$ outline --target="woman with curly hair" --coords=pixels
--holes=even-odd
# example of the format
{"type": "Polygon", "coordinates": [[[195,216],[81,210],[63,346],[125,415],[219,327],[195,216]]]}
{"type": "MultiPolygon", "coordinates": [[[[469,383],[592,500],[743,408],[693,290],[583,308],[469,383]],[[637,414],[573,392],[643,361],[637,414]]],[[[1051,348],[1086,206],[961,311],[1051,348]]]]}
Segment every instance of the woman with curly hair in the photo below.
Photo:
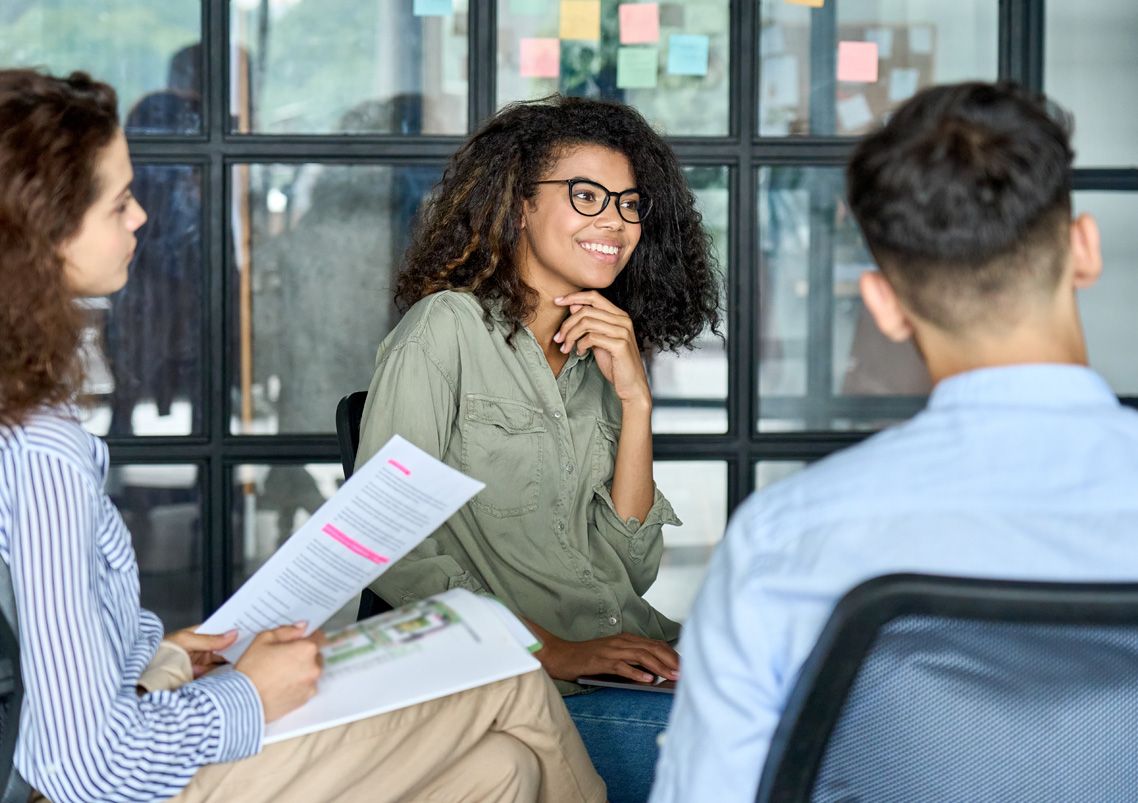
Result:
{"type": "Polygon", "coordinates": [[[708,235],[674,153],[635,110],[618,103],[556,96],[541,101],[511,105],[492,118],[456,153],[423,213],[399,277],[396,296],[407,315],[380,345],[364,417],[357,462],[366,461],[395,433],[487,484],[486,488],[413,552],[387,571],[373,588],[390,603],[398,604],[458,586],[496,595],[529,621],[545,645],[536,655],[567,696],[569,707],[614,800],[648,793],[658,731],[665,725],[670,696],[609,689],[585,696],[576,679],[606,672],[642,682],[678,678],[679,660],[671,645],[680,628],[642,598],[656,577],[662,553],[661,525],[680,523],[653,481],[650,389],[642,357],[646,352],[684,348],[703,330],[718,326],[718,281],[708,235]]]}
{"type": "Polygon", "coordinates": [[[80,426],[77,407],[83,372],[78,350],[83,323],[76,299],[110,294],[123,287],[145,213],[131,194],[132,168],[112,89],[78,72],[63,80],[27,70],[0,70],[0,287],[0,465],[0,572],[9,573],[20,647],[20,670],[25,690],[14,760],[19,775],[55,803],[82,801],[261,801],[459,799],[510,801],[603,801],[604,789],[551,681],[538,671],[459,694],[263,747],[264,726],[311,699],[321,671],[318,641],[301,622],[258,634],[231,671],[215,672],[216,651],[232,645],[239,634],[203,635],[188,629],[164,636],[157,616],[139,607],[139,576],[129,532],[103,489],[108,467],[106,446],[80,426]]]}

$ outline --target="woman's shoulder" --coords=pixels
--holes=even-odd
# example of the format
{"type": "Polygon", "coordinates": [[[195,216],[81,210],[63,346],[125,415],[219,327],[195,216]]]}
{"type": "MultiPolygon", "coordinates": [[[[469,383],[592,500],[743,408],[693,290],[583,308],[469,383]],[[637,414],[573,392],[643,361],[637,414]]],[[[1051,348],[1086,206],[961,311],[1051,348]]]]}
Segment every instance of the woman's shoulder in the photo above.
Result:
{"type": "Polygon", "coordinates": [[[428,346],[454,342],[455,338],[464,339],[478,330],[485,332],[487,328],[484,311],[476,296],[467,292],[445,290],[424,297],[410,307],[392,334],[399,342],[418,341],[428,346]]]}
{"type": "Polygon", "coordinates": [[[52,408],[37,411],[28,416],[26,420],[19,425],[0,428],[0,448],[10,459],[23,460],[35,455],[46,456],[67,463],[84,474],[90,474],[96,481],[100,480],[106,464],[105,448],[100,440],[85,430],[79,421],[77,412],[70,409],[52,408]]]}

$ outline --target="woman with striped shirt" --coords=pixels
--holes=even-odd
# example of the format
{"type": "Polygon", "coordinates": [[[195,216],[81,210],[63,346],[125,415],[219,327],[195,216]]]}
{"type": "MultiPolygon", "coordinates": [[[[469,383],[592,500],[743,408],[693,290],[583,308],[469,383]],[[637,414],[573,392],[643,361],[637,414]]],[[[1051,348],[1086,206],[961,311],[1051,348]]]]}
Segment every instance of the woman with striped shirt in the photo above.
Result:
{"type": "Polygon", "coordinates": [[[315,692],[320,670],[318,645],[301,624],[259,634],[231,672],[212,672],[219,651],[238,635],[201,636],[188,629],[165,637],[158,617],[140,608],[138,570],[128,531],[103,489],[108,464],[106,446],[79,426],[75,404],[83,376],[78,351],[83,322],[75,298],[109,295],[123,286],[145,213],[130,194],[132,171],[112,89],[79,73],[62,80],[32,71],[0,70],[0,337],[0,556],[10,569],[17,612],[25,697],[15,758],[16,768],[31,785],[53,802],[176,799],[180,801],[447,800],[604,800],[604,790],[552,684],[539,672],[261,749],[264,725],[305,703],[315,692]]]}

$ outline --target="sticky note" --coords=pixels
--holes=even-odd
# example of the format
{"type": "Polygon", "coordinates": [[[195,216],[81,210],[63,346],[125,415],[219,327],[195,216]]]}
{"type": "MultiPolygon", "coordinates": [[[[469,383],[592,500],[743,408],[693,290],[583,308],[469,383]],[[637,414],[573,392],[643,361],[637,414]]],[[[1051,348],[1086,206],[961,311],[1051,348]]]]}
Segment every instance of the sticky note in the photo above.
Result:
{"type": "Polygon", "coordinates": [[[447,16],[453,14],[453,0],[414,0],[413,7],[413,14],[416,16],[447,16]]]}
{"type": "Polygon", "coordinates": [[[877,81],[878,75],[878,54],[877,45],[872,42],[841,41],[838,48],[837,75],[838,81],[872,83],[877,81]]]}
{"type": "Polygon", "coordinates": [[[918,91],[920,74],[917,68],[895,68],[890,71],[888,90],[888,99],[892,102],[901,102],[914,95],[918,91]]]}
{"type": "Polygon", "coordinates": [[[533,16],[546,14],[548,10],[549,0],[510,0],[510,9],[513,14],[527,16],[533,16]]]}
{"type": "Polygon", "coordinates": [[[618,51],[617,76],[617,87],[623,89],[646,88],[657,87],[658,60],[658,49],[654,47],[620,47],[618,51]]]}
{"type": "Polygon", "coordinates": [[[659,7],[657,3],[626,3],[619,6],[620,40],[621,44],[650,44],[659,42],[659,7]]]}
{"type": "Polygon", "coordinates": [[[520,63],[519,67],[520,75],[524,77],[558,77],[560,72],[560,40],[555,38],[522,38],[520,42],[520,63]]]}
{"type": "Polygon", "coordinates": [[[917,54],[928,54],[932,52],[932,29],[928,26],[913,26],[909,31],[909,47],[911,52],[917,54]]]}
{"type": "Polygon", "coordinates": [[[858,94],[838,101],[836,105],[837,116],[842,129],[850,131],[862,128],[873,121],[873,114],[864,95],[858,94]]]}
{"type": "Polygon", "coordinates": [[[708,70],[709,56],[709,37],[705,35],[674,34],[669,37],[667,72],[674,75],[705,76],[708,70]]]}
{"type": "Polygon", "coordinates": [[[562,0],[560,6],[560,30],[559,35],[561,39],[598,41],[600,37],[601,25],[601,0],[562,0]]]}
{"type": "Polygon", "coordinates": [[[805,6],[813,8],[823,8],[825,0],[783,0],[788,4],[805,6]]]}
{"type": "Polygon", "coordinates": [[[799,102],[799,84],[798,59],[793,54],[781,54],[762,59],[760,68],[761,82],[761,101],[765,106],[778,107],[797,107],[799,102]]]}
{"type": "Polygon", "coordinates": [[[893,50],[893,30],[890,28],[879,27],[867,29],[865,36],[866,41],[874,42],[878,48],[878,54],[880,59],[891,59],[893,50]]]}

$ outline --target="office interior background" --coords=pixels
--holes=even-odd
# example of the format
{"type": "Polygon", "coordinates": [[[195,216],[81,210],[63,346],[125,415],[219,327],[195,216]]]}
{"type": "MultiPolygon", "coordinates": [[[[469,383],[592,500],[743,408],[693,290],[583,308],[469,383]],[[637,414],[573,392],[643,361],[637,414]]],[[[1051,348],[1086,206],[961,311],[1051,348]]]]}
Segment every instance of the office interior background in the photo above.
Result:
{"type": "MultiPolygon", "coordinates": [[[[921,409],[930,382],[911,347],[892,345],[876,334],[857,296],[857,276],[874,267],[843,201],[842,163],[860,136],[913,93],[933,83],[1010,78],[1046,92],[1076,116],[1075,205],[1096,215],[1103,230],[1105,274],[1081,299],[1092,362],[1127,405],[1138,406],[1138,7],[1130,0],[682,0],[654,3],[575,0],[4,0],[0,5],[0,63],[67,71],[80,68],[116,86],[136,169],[135,193],[149,213],[125,291],[89,304],[90,430],[108,439],[112,458],[109,489],[133,534],[142,577],[142,602],[173,628],[198,622],[233,592],[344,479],[333,429],[337,399],[369,384],[377,344],[399,319],[390,292],[417,211],[464,137],[505,103],[561,93],[618,99],[635,106],[673,143],[716,246],[724,282],[724,335],[705,334],[690,353],[651,355],[657,480],[685,525],[666,529],[664,566],[647,597],[668,615],[683,619],[730,512],[746,495],[921,409]]],[[[354,600],[337,618],[352,619],[354,600]]]]}

